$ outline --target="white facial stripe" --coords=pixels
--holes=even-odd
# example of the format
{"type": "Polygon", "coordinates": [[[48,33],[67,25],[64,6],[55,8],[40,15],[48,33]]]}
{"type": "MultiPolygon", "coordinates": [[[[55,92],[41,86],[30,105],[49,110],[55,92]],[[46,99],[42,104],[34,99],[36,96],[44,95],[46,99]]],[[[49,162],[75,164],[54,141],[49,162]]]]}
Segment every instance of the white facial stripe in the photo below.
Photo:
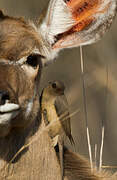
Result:
{"type": "MultiPolygon", "coordinates": [[[[21,65],[25,64],[26,60],[27,60],[27,56],[25,56],[23,57],[17,61],[13,61],[6,59],[0,59],[0,63],[11,65],[21,65]]],[[[29,53],[31,54],[41,54],[39,50],[40,49],[35,48],[32,50],[33,51],[29,53]]]]}
{"type": "Polygon", "coordinates": [[[32,50],[32,55],[33,53],[36,54],[40,54],[41,55],[40,51],[38,50],[40,49],[34,48],[33,52],[32,50]]]}
{"type": "Polygon", "coordinates": [[[26,111],[25,116],[27,117],[31,112],[33,107],[34,101],[34,99],[36,95],[36,90],[37,90],[35,85],[33,97],[29,100],[26,111]]]}
{"type": "Polygon", "coordinates": [[[31,112],[33,107],[33,100],[31,99],[28,104],[27,107],[25,116],[27,117],[31,112]]]}
{"type": "MultiPolygon", "coordinates": [[[[16,64],[22,65],[26,62],[27,58],[27,56],[25,56],[23,57],[15,63],[18,63],[16,64]]],[[[40,53],[39,49],[35,48],[32,50],[33,51],[29,53],[31,54],[40,54],[40,53]]]]}
{"type": "Polygon", "coordinates": [[[21,64],[25,63],[26,59],[26,57],[21,58],[19,61],[13,61],[1,59],[0,62],[1,63],[5,64],[6,66],[6,64],[11,65],[23,65],[21,64]]]}

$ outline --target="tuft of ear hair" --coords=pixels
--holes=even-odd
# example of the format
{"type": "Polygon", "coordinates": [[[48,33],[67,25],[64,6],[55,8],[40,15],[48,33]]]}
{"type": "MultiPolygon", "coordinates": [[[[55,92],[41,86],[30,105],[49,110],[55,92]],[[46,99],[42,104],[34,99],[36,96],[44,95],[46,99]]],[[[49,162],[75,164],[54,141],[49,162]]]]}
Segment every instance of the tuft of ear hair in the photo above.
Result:
{"type": "Polygon", "coordinates": [[[4,11],[0,10],[0,20],[2,20],[6,17],[3,12],[4,11]]]}

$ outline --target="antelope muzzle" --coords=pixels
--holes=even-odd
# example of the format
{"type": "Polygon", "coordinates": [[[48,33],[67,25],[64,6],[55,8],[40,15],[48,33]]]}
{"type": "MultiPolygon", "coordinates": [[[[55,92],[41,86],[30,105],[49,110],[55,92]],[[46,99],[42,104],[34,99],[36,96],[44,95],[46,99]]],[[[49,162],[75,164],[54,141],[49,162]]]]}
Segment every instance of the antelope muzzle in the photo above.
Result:
{"type": "Polygon", "coordinates": [[[36,118],[38,116],[39,106],[39,100],[37,84],[36,75],[39,73],[34,73],[33,76],[28,75],[27,71],[25,70],[26,66],[26,65],[21,66],[16,63],[11,63],[13,61],[9,61],[10,63],[9,63],[5,60],[0,60],[0,137],[3,137],[8,135],[11,131],[11,130],[19,128],[20,129],[24,129],[30,125],[36,118]]]}

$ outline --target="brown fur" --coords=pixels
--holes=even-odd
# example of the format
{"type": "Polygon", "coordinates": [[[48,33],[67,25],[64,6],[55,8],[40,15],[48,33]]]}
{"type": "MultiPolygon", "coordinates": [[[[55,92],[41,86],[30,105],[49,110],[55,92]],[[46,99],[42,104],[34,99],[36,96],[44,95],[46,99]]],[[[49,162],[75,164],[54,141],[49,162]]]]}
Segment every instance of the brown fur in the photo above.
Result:
{"type": "Polygon", "coordinates": [[[38,36],[34,28],[23,20],[23,18],[17,18],[5,16],[1,13],[0,12],[1,17],[0,15],[0,58],[10,59],[11,60],[15,60],[15,61],[26,55],[30,54],[30,53],[34,47],[37,47],[39,50],[40,42],[38,36]]]}

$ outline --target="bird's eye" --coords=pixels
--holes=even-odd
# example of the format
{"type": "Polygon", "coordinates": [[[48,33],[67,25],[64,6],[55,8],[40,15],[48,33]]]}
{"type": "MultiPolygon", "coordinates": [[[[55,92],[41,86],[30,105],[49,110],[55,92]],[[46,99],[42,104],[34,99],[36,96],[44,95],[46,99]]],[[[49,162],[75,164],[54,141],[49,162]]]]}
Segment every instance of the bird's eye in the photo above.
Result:
{"type": "Polygon", "coordinates": [[[39,63],[39,61],[41,57],[41,55],[37,54],[32,54],[28,56],[27,59],[26,64],[27,64],[33,67],[33,68],[37,68],[37,67],[39,63]]]}
{"type": "Polygon", "coordinates": [[[56,89],[57,87],[56,83],[52,83],[52,88],[56,89]]]}

